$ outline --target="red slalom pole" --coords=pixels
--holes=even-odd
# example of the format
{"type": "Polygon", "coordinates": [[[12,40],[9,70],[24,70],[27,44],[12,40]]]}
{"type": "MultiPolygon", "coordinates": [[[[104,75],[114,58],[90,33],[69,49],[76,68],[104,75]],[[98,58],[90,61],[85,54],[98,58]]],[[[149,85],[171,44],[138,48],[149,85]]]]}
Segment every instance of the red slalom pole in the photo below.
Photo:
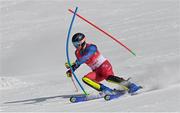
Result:
{"type": "MultiPolygon", "coordinates": [[[[118,40],[108,33],[97,26],[83,17],[80,15],[76,13],[76,15],[80,18],[94,27],[108,36],[115,41],[121,45],[125,48],[131,53],[135,56],[137,55],[130,49],[118,40]]],[[[73,13],[75,12],[70,9],[67,10],[70,11],[72,13],[73,13]]]]}

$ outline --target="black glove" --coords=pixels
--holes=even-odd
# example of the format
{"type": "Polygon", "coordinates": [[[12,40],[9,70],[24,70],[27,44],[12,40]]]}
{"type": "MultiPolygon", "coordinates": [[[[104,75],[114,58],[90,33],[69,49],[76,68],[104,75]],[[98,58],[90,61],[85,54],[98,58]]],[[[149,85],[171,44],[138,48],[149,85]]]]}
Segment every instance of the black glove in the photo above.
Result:
{"type": "Polygon", "coordinates": [[[67,78],[68,77],[72,77],[72,71],[69,69],[66,73],[67,78]]]}
{"type": "MultiPolygon", "coordinates": [[[[68,70],[70,67],[70,66],[67,61],[65,64],[65,66],[68,70]]],[[[75,62],[70,62],[71,66],[75,65],[75,62]]]]}
{"type": "MultiPolygon", "coordinates": [[[[76,62],[78,61],[71,63],[72,69],[74,71],[79,67],[78,63],[76,62]]],[[[68,63],[66,61],[65,66],[67,69],[70,69],[70,67],[68,63]]]]}

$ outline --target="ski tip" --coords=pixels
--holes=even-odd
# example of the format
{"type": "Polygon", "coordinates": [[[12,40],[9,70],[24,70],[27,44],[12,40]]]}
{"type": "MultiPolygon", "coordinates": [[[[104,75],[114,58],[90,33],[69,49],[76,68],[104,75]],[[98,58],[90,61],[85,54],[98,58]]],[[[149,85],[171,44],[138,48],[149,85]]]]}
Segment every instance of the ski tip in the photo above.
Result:
{"type": "Polygon", "coordinates": [[[138,87],[141,89],[143,89],[143,87],[141,86],[138,87]]]}
{"type": "Polygon", "coordinates": [[[118,98],[123,95],[125,94],[123,94],[119,92],[120,93],[110,95],[112,94],[108,95],[110,94],[108,94],[104,96],[104,100],[109,101],[113,99],[118,98]]]}
{"type": "Polygon", "coordinates": [[[76,102],[76,98],[72,96],[71,98],[70,96],[70,101],[71,103],[75,103],[76,102]]]}
{"type": "Polygon", "coordinates": [[[107,102],[108,101],[110,100],[110,95],[105,95],[104,98],[107,102]]]}
{"type": "Polygon", "coordinates": [[[126,80],[128,81],[133,78],[131,77],[130,77],[126,80]]]}

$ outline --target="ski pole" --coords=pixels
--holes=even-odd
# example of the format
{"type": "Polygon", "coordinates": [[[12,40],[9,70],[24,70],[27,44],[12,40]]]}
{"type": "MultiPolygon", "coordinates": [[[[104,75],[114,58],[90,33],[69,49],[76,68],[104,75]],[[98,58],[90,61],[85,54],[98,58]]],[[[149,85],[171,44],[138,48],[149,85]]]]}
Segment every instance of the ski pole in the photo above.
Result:
{"type": "Polygon", "coordinates": [[[71,76],[71,79],[75,88],[75,91],[78,92],[78,89],[75,83],[73,78],[71,76]]]}
{"type": "MultiPolygon", "coordinates": [[[[99,27],[94,24],[80,15],[81,14],[76,13],[77,16],[86,22],[94,27],[108,36],[115,41],[121,45],[125,48],[131,53],[135,56],[137,55],[130,49],[118,40],[111,35],[105,31],[103,30],[99,27]]],[[[75,12],[70,9],[68,9],[71,13],[75,14],[75,12]]]]}
{"type": "MultiPolygon", "coordinates": [[[[75,83],[73,78],[72,78],[72,72],[71,75],[67,75],[67,76],[71,76],[71,77],[70,77],[72,81],[75,88],[75,91],[78,92],[78,89],[75,83]]],[[[70,67],[66,61],[65,66],[68,70],[70,67]]],[[[71,62],[70,64],[72,64],[71,62]]],[[[67,74],[67,73],[66,72],[66,74],[67,74]]]]}
{"type": "Polygon", "coordinates": [[[68,64],[69,65],[73,75],[76,81],[85,95],[89,95],[88,94],[85,90],[76,76],[76,75],[73,70],[72,67],[71,63],[70,65],[70,61],[68,49],[70,35],[73,23],[75,19],[76,13],[78,9],[78,8],[77,6],[74,12],[74,14],[71,21],[68,32],[66,43],[66,53],[68,64]]]}

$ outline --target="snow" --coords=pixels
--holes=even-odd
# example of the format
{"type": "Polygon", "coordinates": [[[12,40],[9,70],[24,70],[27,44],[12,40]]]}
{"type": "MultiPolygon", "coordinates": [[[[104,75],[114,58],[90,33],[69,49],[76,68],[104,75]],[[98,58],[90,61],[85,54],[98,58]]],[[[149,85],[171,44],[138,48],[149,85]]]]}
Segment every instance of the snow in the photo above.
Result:
{"type": "MultiPolygon", "coordinates": [[[[140,0],[95,0],[89,1],[80,0],[76,1],[54,0],[50,1],[46,0],[2,0],[0,3],[0,78],[0,112],[180,112],[180,35],[179,29],[180,21],[180,5],[179,0],[148,0],[144,1],[140,0]],[[87,37],[88,42],[92,42],[96,44],[103,55],[112,63],[115,74],[125,78],[132,77],[132,82],[138,83],[144,87],[138,94],[133,96],[125,95],[121,98],[107,102],[102,99],[94,100],[87,102],[73,104],[69,102],[69,96],[76,94],[81,94],[82,92],[79,87],[79,92],[76,92],[71,80],[64,75],[66,71],[64,64],[66,60],[65,51],[65,46],[68,29],[72,16],[68,9],[69,8],[74,10],[77,5],[79,8],[77,12],[111,34],[130,48],[138,55],[134,56],[121,46],[80,19],[76,16],[71,35],[76,32],[83,32],[87,37]]],[[[91,70],[83,64],[76,72],[78,76],[79,80],[91,70]]],[[[70,44],[70,58],[75,61],[74,50],[75,50],[72,44],[70,44]]],[[[81,82],[87,91],[96,95],[97,92],[81,82]]],[[[103,83],[111,87],[116,87],[118,86],[103,81],[103,83]]]]}
{"type": "Polygon", "coordinates": [[[8,89],[13,88],[17,88],[23,86],[27,85],[26,84],[26,83],[19,80],[15,78],[11,77],[0,77],[0,90],[8,89]]]}

